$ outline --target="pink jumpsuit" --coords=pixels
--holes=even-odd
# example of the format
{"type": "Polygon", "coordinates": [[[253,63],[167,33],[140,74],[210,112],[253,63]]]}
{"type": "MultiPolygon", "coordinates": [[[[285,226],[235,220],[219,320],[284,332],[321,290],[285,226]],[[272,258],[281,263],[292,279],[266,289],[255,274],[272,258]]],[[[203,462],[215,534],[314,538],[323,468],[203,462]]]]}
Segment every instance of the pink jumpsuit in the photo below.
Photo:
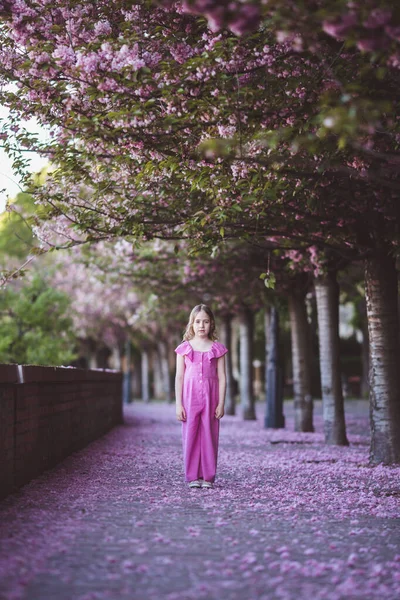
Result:
{"type": "Polygon", "coordinates": [[[227,350],[225,346],[218,342],[214,342],[210,350],[206,352],[194,351],[189,342],[184,341],[174,351],[185,357],[185,369],[182,396],[182,403],[186,413],[186,422],[182,423],[183,448],[185,475],[185,481],[192,481],[201,478],[207,481],[213,482],[215,478],[217,462],[219,430],[219,421],[215,416],[215,411],[219,398],[219,384],[217,370],[217,359],[225,354],[227,350]]]}

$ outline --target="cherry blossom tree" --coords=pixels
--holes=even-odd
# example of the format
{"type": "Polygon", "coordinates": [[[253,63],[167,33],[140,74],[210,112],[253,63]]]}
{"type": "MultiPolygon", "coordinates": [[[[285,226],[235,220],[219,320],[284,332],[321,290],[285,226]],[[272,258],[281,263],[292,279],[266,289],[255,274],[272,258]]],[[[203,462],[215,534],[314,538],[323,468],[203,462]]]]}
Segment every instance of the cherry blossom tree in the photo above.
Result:
{"type": "MultiPolygon", "coordinates": [[[[296,46],[301,47],[305,44],[315,43],[315,39],[321,31],[340,41],[344,41],[362,51],[378,51],[389,57],[398,49],[396,42],[400,42],[399,17],[393,12],[393,5],[390,1],[370,0],[363,2],[339,3],[332,0],[311,5],[307,2],[281,1],[274,2],[272,6],[260,0],[227,1],[205,0],[184,0],[182,3],[185,10],[190,13],[205,16],[211,30],[216,31],[227,28],[238,35],[254,32],[258,29],[263,19],[272,20],[278,30],[278,36],[293,35],[296,46]]],[[[167,6],[171,4],[168,0],[161,0],[161,3],[167,6]]]]}
{"type": "Polygon", "coordinates": [[[222,3],[217,21],[216,2],[179,4],[156,8],[147,3],[133,6],[122,1],[77,4],[64,0],[56,5],[11,0],[2,3],[1,78],[9,86],[3,88],[0,99],[12,112],[2,131],[3,144],[21,169],[24,165],[21,150],[38,149],[51,157],[56,168],[45,186],[34,191],[39,201],[50,207],[47,217],[63,217],[61,229],[70,244],[130,235],[139,240],[161,237],[168,239],[187,238],[196,245],[211,248],[227,237],[265,242],[266,238],[282,248],[316,246],[350,259],[365,259],[373,375],[372,417],[374,425],[373,461],[400,461],[400,438],[394,427],[398,420],[400,384],[394,362],[399,355],[398,315],[394,312],[395,268],[393,254],[397,252],[398,192],[398,32],[397,15],[382,2],[355,3],[351,9],[329,2],[324,7],[278,2],[274,10],[257,2],[240,5],[222,3]],[[53,142],[43,145],[21,128],[19,120],[33,116],[52,130],[53,142]],[[226,30],[211,32],[203,19],[186,14],[189,9],[215,19],[214,30],[226,24],[236,33],[255,32],[241,38],[226,30]],[[385,273],[385,282],[376,285],[377,272],[385,273]]]}

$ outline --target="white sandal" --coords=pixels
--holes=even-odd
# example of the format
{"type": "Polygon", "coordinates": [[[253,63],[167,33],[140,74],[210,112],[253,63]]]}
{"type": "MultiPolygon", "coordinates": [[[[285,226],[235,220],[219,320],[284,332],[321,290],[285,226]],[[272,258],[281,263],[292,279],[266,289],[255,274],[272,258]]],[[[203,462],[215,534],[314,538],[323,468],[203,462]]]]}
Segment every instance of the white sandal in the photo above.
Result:
{"type": "Polygon", "coordinates": [[[201,484],[199,480],[195,480],[190,482],[189,483],[189,488],[200,488],[201,486],[201,484]]]}
{"type": "Polygon", "coordinates": [[[201,486],[203,488],[212,489],[213,487],[213,483],[208,481],[202,481],[201,486]]]}

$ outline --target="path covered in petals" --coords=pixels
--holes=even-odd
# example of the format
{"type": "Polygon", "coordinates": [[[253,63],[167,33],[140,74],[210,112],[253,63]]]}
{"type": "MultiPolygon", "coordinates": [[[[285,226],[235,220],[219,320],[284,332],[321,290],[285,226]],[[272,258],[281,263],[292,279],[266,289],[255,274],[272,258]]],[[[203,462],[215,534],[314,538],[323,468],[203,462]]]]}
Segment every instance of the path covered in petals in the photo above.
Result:
{"type": "Polygon", "coordinates": [[[400,599],[400,467],[368,466],[368,410],[366,402],[347,402],[347,418],[350,448],[324,447],[319,404],[317,408],[316,434],[294,434],[290,406],[286,406],[287,430],[264,430],[262,405],[256,422],[243,422],[240,417],[224,417],[222,423],[218,478],[214,490],[189,490],[183,480],[179,424],[174,420],[174,406],[134,404],[125,409],[125,423],[0,503],[0,598],[36,600],[90,600],[94,599],[159,600],[225,599],[230,600],[310,599],[400,599]]]}

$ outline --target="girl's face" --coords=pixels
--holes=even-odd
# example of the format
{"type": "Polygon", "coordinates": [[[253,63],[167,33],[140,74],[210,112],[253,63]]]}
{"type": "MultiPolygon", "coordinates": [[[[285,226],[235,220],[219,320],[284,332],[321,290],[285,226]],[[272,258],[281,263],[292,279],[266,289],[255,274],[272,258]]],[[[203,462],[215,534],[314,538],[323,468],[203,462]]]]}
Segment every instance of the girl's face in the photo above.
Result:
{"type": "Polygon", "coordinates": [[[210,318],[205,311],[201,310],[195,317],[193,324],[193,329],[196,337],[207,338],[209,335],[211,324],[210,318]]]}

